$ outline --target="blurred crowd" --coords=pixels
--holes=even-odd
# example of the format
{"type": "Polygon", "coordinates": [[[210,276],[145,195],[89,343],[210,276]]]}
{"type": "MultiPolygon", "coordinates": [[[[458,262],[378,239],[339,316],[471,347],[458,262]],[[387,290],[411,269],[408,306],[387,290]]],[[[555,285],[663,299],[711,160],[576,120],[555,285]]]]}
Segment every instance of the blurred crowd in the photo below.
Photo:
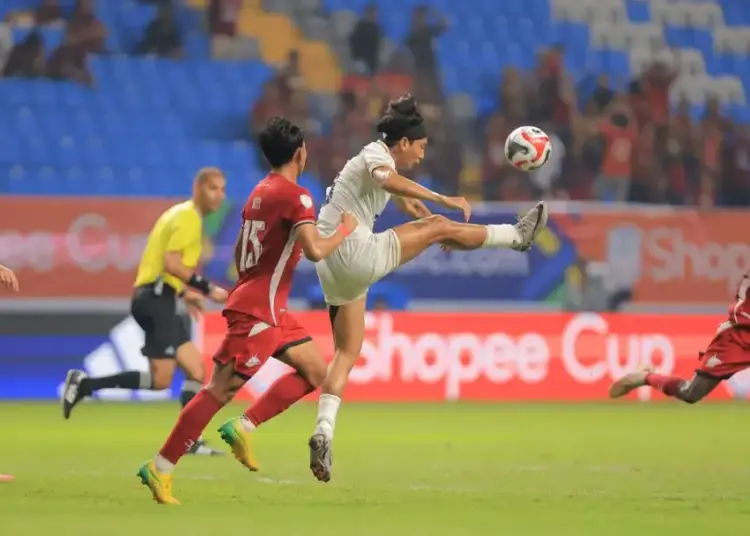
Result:
{"type": "Polygon", "coordinates": [[[95,16],[92,0],[78,0],[73,11],[68,14],[64,13],[57,0],[42,0],[33,15],[33,20],[27,22],[25,13],[18,14],[10,13],[8,22],[25,25],[33,24],[35,31],[29,32],[24,40],[14,45],[9,54],[2,71],[3,77],[48,78],[56,80],[68,80],[87,85],[93,85],[94,81],[87,62],[88,54],[104,53],[108,31],[104,24],[95,16]],[[60,27],[64,28],[64,36],[60,45],[53,50],[47,51],[43,34],[37,30],[45,26],[60,27]]]}
{"type": "Polygon", "coordinates": [[[750,141],[747,125],[739,125],[723,115],[717,98],[710,98],[700,118],[692,117],[690,104],[684,99],[672,110],[670,103],[670,88],[678,74],[669,60],[657,60],[635,79],[628,81],[612,81],[602,75],[588,92],[575,85],[563,67],[563,49],[554,49],[540,53],[537,69],[527,74],[509,68],[503,73],[498,96],[499,107],[487,121],[484,172],[485,193],[488,197],[506,199],[546,197],[560,199],[597,199],[620,202],[661,203],[707,207],[718,205],[746,206],[750,189],[750,141]],[[502,148],[506,136],[517,124],[537,124],[553,138],[553,157],[546,167],[527,178],[511,171],[504,162],[502,148]]]}
{"type": "MultiPolygon", "coordinates": [[[[703,206],[746,206],[750,200],[750,131],[723,114],[716,98],[709,101],[701,117],[695,117],[686,101],[672,108],[669,89],[677,74],[669,61],[656,61],[633,80],[611,80],[601,75],[594,85],[574,81],[564,67],[562,47],[541,51],[535,69],[525,73],[509,67],[499,74],[495,109],[472,119],[468,128],[451,114],[443,90],[435,44],[449,26],[447,21],[428,7],[419,7],[411,15],[411,29],[398,50],[385,60],[382,51],[384,39],[376,6],[371,6],[353,28],[348,44],[351,67],[328,120],[321,120],[314,99],[306,90],[295,50],[266,85],[262,97],[250,106],[249,131],[254,134],[271,115],[284,115],[304,126],[308,132],[312,171],[326,184],[352,155],[373,138],[374,125],[390,98],[407,88],[417,96],[431,136],[426,159],[410,176],[433,188],[483,200],[586,199],[703,206]],[[546,167],[529,175],[510,169],[504,158],[504,140],[511,130],[523,124],[537,125],[552,136],[553,154],[546,167]]],[[[91,0],[79,0],[72,14],[63,13],[56,0],[41,0],[32,23],[37,26],[64,26],[64,40],[55,50],[46,51],[42,32],[34,31],[14,46],[2,71],[3,76],[46,77],[92,85],[96,83],[86,63],[89,54],[106,54],[107,28],[96,18],[91,0]]],[[[205,16],[213,58],[243,60],[248,49],[236,30],[242,0],[210,0],[205,16]]],[[[169,0],[140,0],[160,5],[157,13],[133,48],[133,53],[179,58],[182,54],[182,38],[169,0]]]]}

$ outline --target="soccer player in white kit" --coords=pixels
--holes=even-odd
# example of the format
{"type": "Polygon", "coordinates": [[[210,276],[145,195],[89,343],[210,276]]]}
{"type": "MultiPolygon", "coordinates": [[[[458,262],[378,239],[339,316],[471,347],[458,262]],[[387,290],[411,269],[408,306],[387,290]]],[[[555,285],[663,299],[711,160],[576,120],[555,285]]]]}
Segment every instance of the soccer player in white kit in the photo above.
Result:
{"type": "Polygon", "coordinates": [[[340,214],[347,210],[357,218],[359,225],[331,256],[315,265],[329,310],[334,335],[335,353],[321,389],[316,428],[309,441],[311,470],[318,479],[327,482],[331,476],[331,448],[336,417],[349,373],[359,357],[364,337],[364,322],[366,298],[369,287],[401,265],[409,262],[430,246],[439,243],[446,249],[471,250],[482,248],[509,248],[521,251],[528,251],[539,231],[547,224],[548,210],[544,203],[539,203],[515,225],[477,225],[452,221],[441,215],[433,215],[422,201],[430,201],[448,208],[462,211],[466,222],[471,216],[471,207],[464,198],[440,195],[400,175],[396,169],[410,169],[423,159],[427,141],[426,129],[413,97],[406,95],[392,102],[376,127],[380,139],[365,146],[359,154],[348,161],[329,189],[317,221],[318,229],[325,235],[333,233],[340,223],[340,214]],[[406,214],[419,219],[379,233],[373,233],[374,222],[392,198],[406,214]]]}

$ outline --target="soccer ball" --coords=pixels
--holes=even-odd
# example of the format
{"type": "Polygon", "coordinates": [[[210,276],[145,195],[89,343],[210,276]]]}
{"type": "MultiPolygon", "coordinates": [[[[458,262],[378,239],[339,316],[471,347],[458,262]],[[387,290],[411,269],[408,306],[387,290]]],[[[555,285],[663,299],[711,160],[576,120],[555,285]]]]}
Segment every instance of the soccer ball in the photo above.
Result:
{"type": "Polygon", "coordinates": [[[531,126],[523,126],[516,129],[507,137],[505,145],[505,156],[509,163],[517,169],[524,171],[532,171],[538,169],[548,161],[552,150],[551,142],[547,134],[539,128],[531,126]]]}

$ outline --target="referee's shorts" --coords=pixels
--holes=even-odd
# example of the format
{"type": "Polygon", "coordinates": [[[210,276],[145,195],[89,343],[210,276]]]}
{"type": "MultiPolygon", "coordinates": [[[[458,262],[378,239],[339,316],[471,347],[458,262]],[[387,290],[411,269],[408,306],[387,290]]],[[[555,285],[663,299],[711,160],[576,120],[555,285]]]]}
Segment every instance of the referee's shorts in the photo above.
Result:
{"type": "Polygon", "coordinates": [[[145,333],[145,343],[142,349],[142,354],[149,359],[174,359],[178,348],[191,340],[187,317],[177,314],[177,292],[170,286],[160,281],[135,287],[131,302],[131,314],[145,333]]]}

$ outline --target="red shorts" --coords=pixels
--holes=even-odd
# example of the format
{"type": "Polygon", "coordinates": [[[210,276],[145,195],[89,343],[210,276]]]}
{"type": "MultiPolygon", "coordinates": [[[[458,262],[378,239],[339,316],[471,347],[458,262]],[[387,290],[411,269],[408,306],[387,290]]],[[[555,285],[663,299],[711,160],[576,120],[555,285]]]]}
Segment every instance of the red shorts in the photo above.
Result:
{"type": "Polygon", "coordinates": [[[311,341],[311,337],[304,327],[300,325],[291,314],[283,314],[276,327],[254,317],[233,311],[224,311],[224,315],[227,321],[227,332],[219,348],[214,356],[214,362],[224,365],[233,364],[234,369],[237,374],[248,379],[252,377],[270,357],[280,357],[290,348],[311,341]]]}
{"type": "Polygon", "coordinates": [[[750,334],[747,330],[734,327],[728,323],[724,323],[704,352],[699,354],[700,366],[696,369],[697,373],[717,379],[727,379],[739,372],[750,367],[750,334]]]}

